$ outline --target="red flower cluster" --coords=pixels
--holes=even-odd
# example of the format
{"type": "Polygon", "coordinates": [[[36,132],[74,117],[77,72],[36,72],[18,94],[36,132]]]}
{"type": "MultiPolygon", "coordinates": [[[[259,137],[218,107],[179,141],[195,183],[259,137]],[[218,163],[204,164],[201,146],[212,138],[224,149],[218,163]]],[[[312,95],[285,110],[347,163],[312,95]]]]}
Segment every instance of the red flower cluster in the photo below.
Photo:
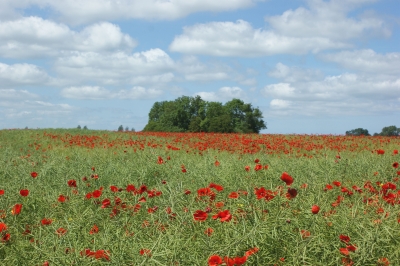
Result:
{"type": "Polygon", "coordinates": [[[110,261],[110,252],[108,251],[102,250],[92,251],[89,249],[84,249],[86,250],[80,252],[81,256],[91,257],[97,259],[104,259],[108,261],[110,261]]]}

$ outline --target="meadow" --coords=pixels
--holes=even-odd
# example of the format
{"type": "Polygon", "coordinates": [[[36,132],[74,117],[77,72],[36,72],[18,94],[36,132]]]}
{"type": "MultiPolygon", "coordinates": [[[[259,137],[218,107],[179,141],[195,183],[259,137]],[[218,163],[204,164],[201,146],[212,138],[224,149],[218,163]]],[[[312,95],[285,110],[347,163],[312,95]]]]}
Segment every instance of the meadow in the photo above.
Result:
{"type": "Polygon", "coordinates": [[[320,135],[290,135],[120,132],[81,130],[45,129],[39,130],[0,130],[0,265],[291,265],[400,265],[400,196],[399,137],[363,137],[320,135]]]}

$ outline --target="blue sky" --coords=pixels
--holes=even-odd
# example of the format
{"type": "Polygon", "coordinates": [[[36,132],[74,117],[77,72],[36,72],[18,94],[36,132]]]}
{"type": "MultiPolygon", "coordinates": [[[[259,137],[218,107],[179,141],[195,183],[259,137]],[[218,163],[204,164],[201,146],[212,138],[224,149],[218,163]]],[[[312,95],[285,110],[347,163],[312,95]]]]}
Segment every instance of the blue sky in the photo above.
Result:
{"type": "Polygon", "coordinates": [[[290,1],[262,0],[90,0],[83,1],[68,0],[2,0],[0,4],[0,128],[73,128],[86,125],[90,129],[116,130],[120,124],[140,131],[146,125],[150,108],[157,101],[172,100],[183,95],[188,96],[200,95],[204,100],[225,102],[238,97],[261,110],[268,128],[261,133],[338,134],[360,127],[368,129],[371,134],[391,125],[400,126],[400,11],[400,2],[396,0],[294,0],[290,1]]]}

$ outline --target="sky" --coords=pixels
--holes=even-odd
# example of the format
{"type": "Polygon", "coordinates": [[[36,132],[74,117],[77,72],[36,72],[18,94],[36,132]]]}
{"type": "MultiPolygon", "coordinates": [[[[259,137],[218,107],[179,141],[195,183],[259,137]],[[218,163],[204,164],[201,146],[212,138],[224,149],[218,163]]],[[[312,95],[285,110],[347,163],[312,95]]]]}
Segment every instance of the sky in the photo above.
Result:
{"type": "Polygon", "coordinates": [[[394,0],[198,0],[62,0],[1,0],[0,5],[0,129],[19,128],[73,128],[86,126],[90,129],[117,130],[120,125],[141,131],[148,122],[148,113],[155,102],[170,101],[182,96],[198,96],[207,101],[225,102],[238,98],[262,111],[267,128],[260,133],[283,134],[344,134],[348,129],[367,128],[370,134],[381,132],[383,126],[400,125],[400,0],[394,0]]]}

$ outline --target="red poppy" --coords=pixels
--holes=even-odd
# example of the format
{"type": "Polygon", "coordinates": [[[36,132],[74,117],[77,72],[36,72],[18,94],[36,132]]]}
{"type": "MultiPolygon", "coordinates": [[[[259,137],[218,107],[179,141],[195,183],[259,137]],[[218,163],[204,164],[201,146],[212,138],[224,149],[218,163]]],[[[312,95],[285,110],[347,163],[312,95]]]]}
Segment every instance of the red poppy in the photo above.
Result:
{"type": "Polygon", "coordinates": [[[324,189],[324,191],[330,190],[333,189],[333,186],[329,184],[327,184],[324,189]]]}
{"type": "Polygon", "coordinates": [[[184,193],[186,195],[192,194],[191,193],[191,191],[186,189],[184,193]]]}
{"type": "Polygon", "coordinates": [[[213,188],[217,190],[218,191],[222,191],[224,188],[220,185],[214,183],[210,183],[209,186],[209,188],[213,188]]]}
{"type": "Polygon", "coordinates": [[[256,164],[254,170],[257,171],[264,169],[262,168],[264,167],[260,164],[256,164]]]}
{"type": "Polygon", "coordinates": [[[237,199],[239,196],[240,195],[236,192],[231,192],[228,196],[228,198],[235,199],[237,199]]]}
{"type": "Polygon", "coordinates": [[[385,257],[381,258],[379,258],[377,262],[378,265],[381,266],[389,266],[390,264],[389,260],[385,257]]]}
{"type": "Polygon", "coordinates": [[[11,212],[13,215],[17,215],[20,214],[20,213],[22,209],[22,204],[15,204],[11,212]]]}
{"type": "Polygon", "coordinates": [[[25,197],[29,195],[29,190],[27,189],[21,189],[23,190],[19,190],[21,191],[19,192],[21,196],[25,197]]]}
{"type": "Polygon", "coordinates": [[[235,257],[234,260],[234,265],[243,265],[247,260],[247,256],[242,256],[244,257],[235,257]]]}
{"type": "Polygon", "coordinates": [[[256,162],[256,164],[260,162],[260,161],[257,157],[254,161],[255,164],[256,162]]]}
{"type": "Polygon", "coordinates": [[[5,191],[4,190],[0,190],[0,197],[2,194],[3,196],[5,191]]]}
{"type": "Polygon", "coordinates": [[[111,203],[110,199],[107,198],[102,201],[102,205],[101,208],[106,208],[110,206],[111,204],[111,203]]]}
{"type": "Polygon", "coordinates": [[[394,150],[393,153],[393,155],[397,155],[398,154],[398,150],[394,150]]]}
{"type": "Polygon", "coordinates": [[[7,230],[8,228],[6,224],[4,223],[0,223],[0,233],[7,230]]]}
{"type": "Polygon", "coordinates": [[[223,262],[222,258],[220,256],[216,255],[212,255],[208,260],[208,266],[214,266],[221,265],[223,262]]]}
{"type": "Polygon", "coordinates": [[[38,173],[36,172],[31,172],[31,176],[32,178],[36,178],[38,175],[38,173]]]}
{"type": "Polygon", "coordinates": [[[77,187],[77,185],[75,180],[68,180],[67,183],[69,187],[77,187]]]}
{"type": "Polygon", "coordinates": [[[95,198],[99,198],[101,196],[102,192],[101,190],[95,190],[94,192],[93,190],[92,196],[95,198]]]}
{"type": "Polygon", "coordinates": [[[6,233],[0,240],[1,242],[5,242],[9,241],[11,236],[10,233],[6,233]]]}
{"type": "Polygon", "coordinates": [[[139,253],[143,256],[144,255],[151,256],[151,250],[147,249],[141,249],[139,253]]]}
{"type": "Polygon", "coordinates": [[[348,256],[349,254],[349,250],[346,248],[340,248],[339,250],[341,254],[344,254],[342,255],[348,256]]]}
{"type": "Polygon", "coordinates": [[[300,232],[302,239],[305,239],[310,237],[311,235],[311,233],[307,230],[301,230],[300,232]]]}
{"type": "Polygon", "coordinates": [[[395,168],[398,168],[399,167],[399,163],[397,162],[395,162],[391,165],[395,168]]]}
{"type": "Polygon", "coordinates": [[[207,219],[208,215],[208,213],[201,210],[197,210],[193,215],[194,220],[199,221],[205,221],[207,219]]]}
{"type": "Polygon", "coordinates": [[[341,182],[337,181],[333,181],[332,183],[337,187],[340,187],[341,186],[341,182]]]}
{"type": "Polygon", "coordinates": [[[281,180],[285,182],[287,186],[290,186],[294,181],[294,180],[288,173],[284,172],[281,177],[281,180]]]}
{"type": "Polygon", "coordinates": [[[211,236],[214,231],[212,228],[207,228],[204,232],[207,236],[211,236]]]}
{"type": "Polygon", "coordinates": [[[232,215],[231,215],[229,210],[224,210],[213,216],[212,217],[214,220],[218,218],[220,219],[220,222],[228,222],[232,219],[232,215]]]}
{"type": "Polygon", "coordinates": [[[94,224],[89,233],[90,234],[97,234],[99,231],[99,229],[97,225],[95,224],[94,224]]]}
{"type": "Polygon", "coordinates": [[[216,160],[214,164],[214,165],[218,167],[219,165],[220,167],[220,162],[216,160]]]}
{"type": "Polygon", "coordinates": [[[157,164],[158,162],[158,164],[162,164],[164,162],[161,156],[158,156],[157,164]]]}
{"type": "Polygon", "coordinates": [[[245,166],[245,169],[248,173],[250,170],[250,166],[245,166]]]}
{"type": "Polygon", "coordinates": [[[58,201],[60,202],[64,202],[69,198],[63,195],[61,195],[58,197],[58,201]]]}
{"type": "Polygon", "coordinates": [[[320,207],[317,205],[313,205],[311,209],[312,213],[314,214],[318,214],[320,210],[320,207]]]}
{"type": "Polygon", "coordinates": [[[245,252],[245,256],[250,256],[258,252],[259,250],[259,248],[257,247],[253,247],[255,248],[249,249],[249,250],[245,252]]]}
{"type": "Polygon", "coordinates": [[[56,234],[59,236],[62,236],[66,234],[67,233],[67,229],[60,227],[62,228],[60,228],[56,230],[56,234]]]}
{"type": "Polygon", "coordinates": [[[350,242],[350,237],[346,235],[342,235],[342,233],[339,237],[341,241],[346,243],[346,244],[350,242]]]}
{"type": "Polygon", "coordinates": [[[291,199],[296,197],[298,192],[297,191],[296,189],[292,188],[288,188],[286,196],[286,198],[291,199]]]}
{"type": "Polygon", "coordinates": [[[110,186],[110,190],[113,192],[118,192],[118,187],[114,186],[110,186]]]}
{"type": "Polygon", "coordinates": [[[44,225],[50,225],[52,222],[52,220],[47,218],[45,218],[41,220],[41,224],[44,225]]]}

